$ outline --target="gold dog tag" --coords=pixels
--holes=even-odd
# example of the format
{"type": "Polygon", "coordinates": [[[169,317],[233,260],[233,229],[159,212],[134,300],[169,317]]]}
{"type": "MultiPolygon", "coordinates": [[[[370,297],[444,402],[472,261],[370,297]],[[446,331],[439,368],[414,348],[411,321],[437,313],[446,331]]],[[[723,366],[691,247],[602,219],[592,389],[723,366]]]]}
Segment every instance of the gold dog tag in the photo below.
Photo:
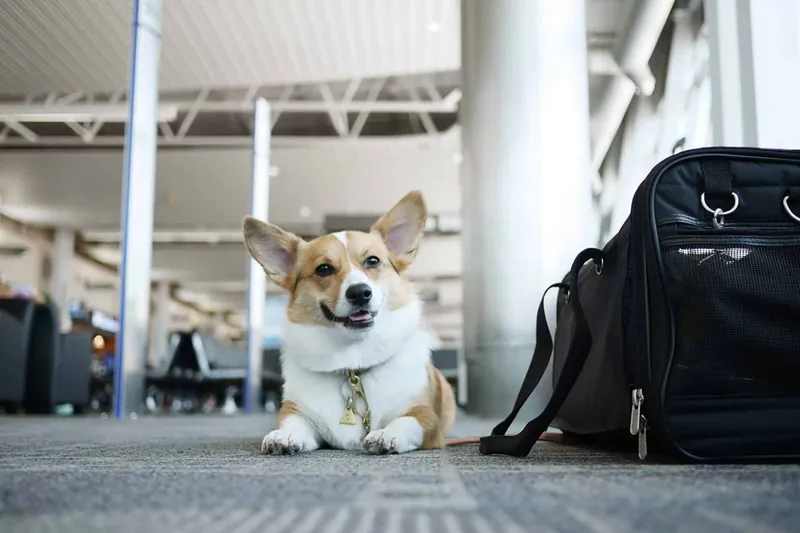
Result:
{"type": "Polygon", "coordinates": [[[353,398],[348,398],[342,417],[340,419],[339,423],[345,425],[356,425],[357,422],[354,413],[352,406],[353,406],[353,398]]]}
{"type": "Polygon", "coordinates": [[[347,407],[339,421],[340,424],[347,425],[356,425],[357,422],[353,410],[349,407],[347,407]]]}

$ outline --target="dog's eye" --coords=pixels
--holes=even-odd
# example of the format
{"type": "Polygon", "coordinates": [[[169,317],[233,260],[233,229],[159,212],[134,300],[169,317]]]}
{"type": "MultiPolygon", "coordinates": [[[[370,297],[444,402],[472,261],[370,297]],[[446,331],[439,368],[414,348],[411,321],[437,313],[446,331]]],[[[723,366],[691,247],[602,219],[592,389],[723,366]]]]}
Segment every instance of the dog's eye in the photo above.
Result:
{"type": "Polygon", "coordinates": [[[364,264],[365,268],[376,268],[380,266],[381,262],[379,258],[375,256],[370,256],[365,260],[364,264]]]}
{"type": "Polygon", "coordinates": [[[333,274],[334,270],[333,266],[327,263],[323,263],[318,266],[315,270],[316,275],[323,277],[329,276],[333,274]]]}

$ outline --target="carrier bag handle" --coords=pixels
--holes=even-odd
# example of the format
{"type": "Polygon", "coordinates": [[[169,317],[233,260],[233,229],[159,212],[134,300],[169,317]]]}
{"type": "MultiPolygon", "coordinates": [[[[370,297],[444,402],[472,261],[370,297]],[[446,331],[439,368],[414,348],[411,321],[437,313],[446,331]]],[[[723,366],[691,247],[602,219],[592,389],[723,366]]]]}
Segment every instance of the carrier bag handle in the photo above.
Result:
{"type": "MultiPolygon", "coordinates": [[[[597,248],[589,248],[584,250],[576,257],[570,270],[568,288],[570,292],[569,304],[572,308],[575,319],[575,331],[568,352],[564,367],[554,389],[552,396],[541,413],[527,424],[521,432],[515,435],[504,435],[520,409],[540,380],[552,356],[553,345],[547,325],[543,307],[544,297],[537,313],[537,345],[528,371],[511,414],[493,429],[492,435],[481,438],[479,451],[483,454],[501,454],[515,456],[526,456],[548,427],[557,414],[573,387],[583,367],[592,345],[591,335],[578,294],[578,277],[583,266],[589,259],[594,262],[597,269],[601,268],[605,253],[597,248]]],[[[549,289],[560,284],[553,284],[549,289]]]]}
{"type": "Polygon", "coordinates": [[[721,229],[725,222],[725,217],[736,211],[739,206],[739,196],[733,191],[730,167],[727,161],[720,159],[703,159],[700,163],[704,189],[700,196],[701,206],[713,216],[714,229],[721,229]]]}
{"type": "Polygon", "coordinates": [[[704,192],[716,196],[730,195],[733,191],[731,175],[728,162],[718,159],[704,159],[700,162],[703,179],[704,192]]]}

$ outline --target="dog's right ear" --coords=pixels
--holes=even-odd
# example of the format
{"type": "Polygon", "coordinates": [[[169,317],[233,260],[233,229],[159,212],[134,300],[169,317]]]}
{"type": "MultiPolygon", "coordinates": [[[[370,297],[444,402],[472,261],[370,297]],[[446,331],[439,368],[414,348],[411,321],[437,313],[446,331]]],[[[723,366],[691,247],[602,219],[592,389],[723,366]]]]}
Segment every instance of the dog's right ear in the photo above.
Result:
{"type": "Polygon", "coordinates": [[[253,217],[247,216],[243,224],[243,231],[245,244],[251,255],[263,268],[268,277],[277,285],[287,290],[291,288],[290,274],[293,272],[299,249],[303,241],[297,236],[274,225],[263,222],[253,217]]]}

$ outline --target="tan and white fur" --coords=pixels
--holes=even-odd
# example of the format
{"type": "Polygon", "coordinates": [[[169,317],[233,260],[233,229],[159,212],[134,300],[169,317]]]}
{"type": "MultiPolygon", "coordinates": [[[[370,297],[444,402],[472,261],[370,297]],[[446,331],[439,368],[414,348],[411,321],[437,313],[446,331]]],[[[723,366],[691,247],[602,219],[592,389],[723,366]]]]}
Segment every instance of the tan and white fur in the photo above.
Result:
{"type": "MultiPolygon", "coordinates": [[[[405,274],[414,259],[426,225],[427,211],[422,194],[415,190],[404,197],[367,232],[350,231],[324,235],[308,242],[278,227],[247,216],[243,228],[247,249],[272,281],[289,293],[287,320],[282,349],[283,397],[276,428],[265,436],[260,449],[267,454],[288,454],[313,451],[321,447],[382,453],[398,453],[442,447],[455,418],[455,398],[449,384],[431,362],[432,333],[423,322],[423,305],[405,274]],[[355,425],[340,424],[349,394],[347,371],[358,370],[370,408],[371,430],[366,436],[359,416],[355,425]]],[[[365,406],[357,399],[358,411],[365,406]]]]}

